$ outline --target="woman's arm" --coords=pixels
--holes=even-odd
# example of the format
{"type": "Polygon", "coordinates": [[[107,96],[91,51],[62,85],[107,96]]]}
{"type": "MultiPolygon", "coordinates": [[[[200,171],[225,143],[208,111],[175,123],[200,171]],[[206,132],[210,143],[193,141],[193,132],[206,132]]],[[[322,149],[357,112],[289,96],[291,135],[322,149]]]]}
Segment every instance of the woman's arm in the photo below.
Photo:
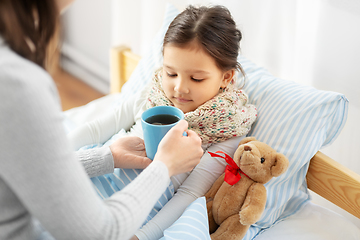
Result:
{"type": "Polygon", "coordinates": [[[146,157],[146,154],[144,142],[141,138],[134,136],[126,136],[118,139],[113,143],[109,146],[104,146],[100,148],[93,148],[84,150],[80,150],[76,152],[77,157],[80,161],[85,169],[90,178],[114,172],[114,168],[137,169],[143,169],[147,167],[153,161],[146,157]]]}
{"type": "MultiPolygon", "coordinates": [[[[39,70],[36,66],[37,71],[31,72],[30,76],[37,76],[30,79],[26,78],[22,81],[16,81],[17,76],[4,78],[0,90],[1,96],[5,99],[0,106],[1,117],[0,172],[1,183],[7,183],[5,190],[10,189],[14,196],[13,206],[21,211],[24,217],[24,228],[31,229],[31,215],[40,221],[49,232],[57,239],[128,239],[142,223],[161,194],[169,184],[169,173],[166,165],[161,162],[154,162],[136,179],[122,191],[115,194],[104,202],[99,198],[82,166],[71,149],[62,124],[63,120],[59,103],[56,98],[56,89],[48,75],[39,75],[39,70]]],[[[4,190],[3,185],[0,190],[4,190]]]]}
{"type": "MultiPolygon", "coordinates": [[[[174,196],[161,210],[158,214],[141,229],[135,234],[140,240],[149,239],[158,239],[162,237],[163,231],[176,221],[181,215],[188,205],[199,197],[204,196],[205,194],[216,180],[224,171],[226,164],[225,160],[211,157],[206,151],[200,162],[191,173],[179,188],[174,196]]],[[[236,137],[223,142],[215,144],[209,147],[207,151],[214,152],[221,150],[232,157],[239,143],[243,137],[236,137]]]]}

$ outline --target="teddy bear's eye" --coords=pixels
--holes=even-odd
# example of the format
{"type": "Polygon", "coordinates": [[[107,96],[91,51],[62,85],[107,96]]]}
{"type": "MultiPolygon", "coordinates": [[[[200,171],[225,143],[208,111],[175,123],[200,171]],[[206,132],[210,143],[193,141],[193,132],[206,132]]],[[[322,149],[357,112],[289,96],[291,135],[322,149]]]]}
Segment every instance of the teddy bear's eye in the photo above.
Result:
{"type": "Polygon", "coordinates": [[[261,158],[261,163],[264,163],[265,162],[265,158],[261,158]]]}

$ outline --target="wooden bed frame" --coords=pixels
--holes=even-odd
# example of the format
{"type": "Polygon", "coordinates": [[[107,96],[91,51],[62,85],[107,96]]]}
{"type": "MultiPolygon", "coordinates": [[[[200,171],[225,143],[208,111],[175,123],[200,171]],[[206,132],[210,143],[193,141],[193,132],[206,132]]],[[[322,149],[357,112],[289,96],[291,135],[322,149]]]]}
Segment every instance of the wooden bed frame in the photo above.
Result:
{"type": "MultiPolygon", "coordinates": [[[[307,175],[307,180],[308,188],[326,199],[360,219],[360,175],[357,174],[319,151],[311,160],[307,175]]],[[[131,52],[130,48],[124,47],[115,47],[111,49],[111,93],[117,93],[121,91],[121,87],[128,79],[140,60],[139,56],[131,52]]]]}

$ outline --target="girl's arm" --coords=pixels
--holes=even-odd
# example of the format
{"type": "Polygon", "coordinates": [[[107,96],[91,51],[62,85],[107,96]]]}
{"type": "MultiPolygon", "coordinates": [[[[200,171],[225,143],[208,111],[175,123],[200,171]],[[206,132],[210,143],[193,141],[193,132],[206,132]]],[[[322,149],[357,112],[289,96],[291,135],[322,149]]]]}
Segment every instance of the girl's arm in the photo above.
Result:
{"type": "Polygon", "coordinates": [[[135,122],[135,118],[138,113],[143,110],[145,102],[145,95],[146,87],[144,90],[132,96],[124,101],[117,107],[111,112],[92,121],[86,123],[76,129],[68,134],[68,137],[74,150],[77,150],[82,147],[87,145],[103,143],[110,139],[113,135],[117,133],[122,129],[129,130],[135,122]]]}
{"type": "MultiPolygon", "coordinates": [[[[161,210],[158,214],[141,229],[135,234],[140,240],[149,239],[158,239],[162,237],[163,231],[172,225],[181,215],[188,205],[198,198],[205,195],[205,194],[220,175],[224,172],[226,164],[225,160],[211,157],[207,152],[205,152],[200,162],[179,188],[173,197],[161,210]]],[[[207,149],[211,152],[222,151],[233,157],[239,143],[243,137],[236,137],[220,143],[214,144],[207,149]]]]}

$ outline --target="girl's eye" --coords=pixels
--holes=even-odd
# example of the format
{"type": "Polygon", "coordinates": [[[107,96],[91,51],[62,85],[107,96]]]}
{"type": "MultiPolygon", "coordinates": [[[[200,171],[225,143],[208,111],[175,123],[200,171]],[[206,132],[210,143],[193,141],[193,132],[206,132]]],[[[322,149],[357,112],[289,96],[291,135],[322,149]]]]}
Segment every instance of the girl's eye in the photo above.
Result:
{"type": "Polygon", "coordinates": [[[166,74],[170,77],[176,77],[178,75],[176,74],[172,74],[168,73],[166,74]]]}
{"type": "Polygon", "coordinates": [[[191,79],[196,82],[200,82],[204,79],[197,79],[192,77],[191,79]]]}

